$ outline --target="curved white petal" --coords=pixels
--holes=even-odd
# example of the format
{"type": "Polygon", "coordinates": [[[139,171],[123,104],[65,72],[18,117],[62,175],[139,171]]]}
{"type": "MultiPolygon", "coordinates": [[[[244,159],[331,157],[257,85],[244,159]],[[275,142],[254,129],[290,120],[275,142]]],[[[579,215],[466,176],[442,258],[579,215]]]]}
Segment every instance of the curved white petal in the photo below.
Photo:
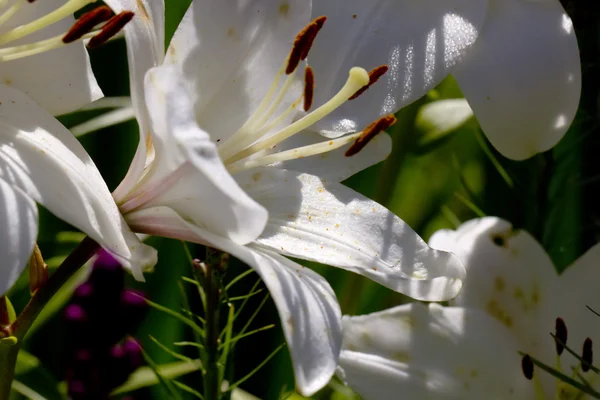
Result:
{"type": "Polygon", "coordinates": [[[167,207],[156,207],[131,213],[127,218],[131,225],[137,230],[156,235],[171,235],[176,238],[202,243],[222,250],[240,259],[256,270],[268,288],[278,310],[285,336],[292,356],[297,388],[304,396],[310,396],[327,384],[335,371],[341,344],[341,312],[334,293],[325,279],[311,270],[267,250],[241,246],[188,223],[167,207]]]}
{"type": "Polygon", "coordinates": [[[43,205],[60,218],[80,229],[118,258],[124,265],[130,268],[137,279],[143,279],[142,270],[154,265],[156,258],[155,250],[141,243],[124,221],[104,181],[89,156],[81,145],[65,127],[21,93],[8,87],[0,86],[0,177],[9,184],[20,189],[34,200],[43,205]]]}
{"type": "MultiPolygon", "coordinates": [[[[345,153],[352,143],[340,148],[323,154],[277,163],[274,167],[315,175],[328,182],[340,182],[365,169],[386,159],[392,149],[392,142],[390,136],[386,133],[382,133],[373,138],[358,154],[346,158],[345,153]]],[[[322,142],[326,140],[316,132],[305,131],[292,137],[277,145],[272,153],[274,153],[322,142]]]]}
{"type": "MultiPolygon", "coordinates": [[[[0,62],[0,84],[8,85],[18,89],[32,98],[51,114],[56,115],[67,113],[75,110],[103,96],[101,89],[98,86],[91,68],[88,54],[82,42],[77,42],[60,48],[24,58],[4,62],[0,62]]],[[[25,3],[16,14],[0,27],[0,34],[41,17],[56,9],[64,4],[64,0],[49,0],[44,2],[25,3]]],[[[66,33],[75,21],[74,17],[70,16],[37,32],[15,41],[4,44],[1,48],[31,43],[66,33]]]]}
{"type": "Polygon", "coordinates": [[[474,49],[453,73],[482,128],[496,149],[508,158],[521,160],[552,148],[564,135],[575,115],[578,105],[581,87],[581,74],[578,47],[572,23],[558,1],[491,0],[485,25],[474,49]]]}
{"type": "Polygon", "coordinates": [[[486,13],[487,1],[477,0],[331,0],[314,2],[313,16],[326,15],[329,19],[316,40],[309,56],[309,63],[314,68],[317,87],[315,94],[315,104],[321,104],[333,95],[344,83],[348,70],[354,66],[359,66],[369,70],[383,64],[388,64],[388,73],[358,98],[348,103],[317,124],[320,132],[330,137],[338,136],[343,133],[360,130],[377,117],[394,112],[419,98],[441,81],[464,56],[475,42],[486,13]]]}
{"type": "Polygon", "coordinates": [[[164,0],[104,0],[116,13],[127,10],[135,13],[134,19],[125,26],[125,35],[126,39],[130,80],[130,88],[132,103],[139,126],[140,138],[139,144],[127,174],[113,195],[117,201],[121,201],[139,180],[146,166],[151,162],[154,157],[148,112],[145,104],[144,93],[144,78],[147,71],[151,68],[162,64],[165,55],[164,44],[164,29],[165,21],[164,0]]]}
{"type": "Polygon", "coordinates": [[[25,268],[32,253],[38,230],[38,215],[36,203],[20,189],[12,186],[0,177],[0,253],[2,257],[0,264],[0,298],[4,295],[16,281],[25,268]]]}
{"type": "Polygon", "coordinates": [[[451,254],[431,249],[407,224],[382,206],[338,183],[324,183],[316,176],[271,168],[257,168],[238,178],[249,194],[269,211],[269,220],[263,233],[256,242],[283,254],[339,267],[361,274],[390,288],[419,300],[438,301],[447,300],[456,296],[461,288],[465,272],[457,258],[451,254]]]}
{"type": "Polygon", "coordinates": [[[417,303],[413,303],[364,316],[352,317],[343,316],[343,348],[340,358],[343,379],[366,400],[394,400],[399,398],[414,399],[525,399],[532,398],[533,384],[522,375],[517,345],[509,331],[495,320],[479,310],[449,307],[445,308],[435,304],[428,306],[417,303]]]}
{"type": "MultiPolygon", "coordinates": [[[[214,141],[219,140],[223,141],[236,132],[258,106],[270,87],[280,67],[285,61],[291,49],[295,36],[309,21],[312,0],[289,0],[283,1],[261,0],[252,1],[242,0],[215,1],[211,0],[194,0],[179,26],[168,49],[167,62],[180,64],[194,97],[198,121],[201,127],[210,133],[214,141]]],[[[299,97],[302,91],[302,85],[294,85],[282,102],[285,108],[299,97]]]]}
{"type": "Polygon", "coordinates": [[[146,76],[146,102],[150,115],[156,155],[151,176],[142,186],[149,190],[157,190],[163,193],[143,206],[168,206],[187,219],[204,228],[242,244],[252,241],[263,231],[267,217],[266,210],[250,198],[237,184],[225,168],[214,145],[207,134],[196,124],[190,98],[181,80],[178,66],[172,65],[152,69],[146,76]],[[164,185],[163,180],[176,170],[182,174],[169,186],[164,185]]]}
{"type": "MultiPolygon", "coordinates": [[[[487,217],[466,222],[455,231],[444,230],[436,232],[428,243],[435,248],[452,252],[457,255],[467,271],[467,277],[462,291],[452,304],[482,309],[497,319],[510,329],[518,338],[524,352],[536,350],[545,337],[538,335],[536,329],[540,324],[540,310],[557,295],[552,287],[557,278],[552,262],[540,244],[526,231],[513,231],[510,223],[495,217],[487,217]]],[[[547,329],[554,329],[551,324],[547,329]]]]}

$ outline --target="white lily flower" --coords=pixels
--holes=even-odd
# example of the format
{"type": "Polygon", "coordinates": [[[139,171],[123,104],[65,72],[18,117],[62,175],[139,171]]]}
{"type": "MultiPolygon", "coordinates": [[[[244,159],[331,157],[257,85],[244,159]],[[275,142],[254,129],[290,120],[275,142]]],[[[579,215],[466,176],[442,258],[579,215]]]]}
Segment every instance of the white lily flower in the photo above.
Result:
{"type": "Polygon", "coordinates": [[[508,158],[522,160],[551,148],[562,138],[575,116],[580,96],[581,74],[577,42],[571,21],[558,0],[534,1],[512,0],[463,1],[415,0],[330,0],[313,3],[313,15],[332,15],[330,26],[323,29],[323,41],[317,42],[311,52],[311,64],[324,83],[325,89],[338,87],[344,80],[342,72],[370,57],[378,63],[386,63],[390,68],[382,83],[368,92],[353,105],[329,116],[318,125],[322,133],[332,137],[364,124],[377,113],[384,115],[419,98],[450,73],[455,77],[483,130],[496,149],[508,158]],[[360,37],[347,33],[354,25],[364,32],[360,37]],[[386,60],[371,56],[381,54],[386,51],[386,60]],[[391,88],[396,89],[387,96],[381,94],[391,88]],[[336,28],[345,24],[345,30],[336,28]]]}
{"type": "Polygon", "coordinates": [[[465,223],[455,231],[441,230],[429,240],[432,247],[454,252],[463,261],[468,273],[462,293],[450,304],[456,307],[427,306],[411,304],[364,316],[344,317],[344,346],[340,358],[341,376],[366,399],[396,399],[399,392],[407,399],[437,398],[446,399],[551,399],[588,399],[579,390],[539,369],[534,370],[532,383],[522,373],[520,350],[586,385],[586,380],[596,391],[600,388],[596,373],[585,371],[579,360],[566,351],[558,356],[555,342],[551,335],[557,325],[566,325],[563,337],[568,346],[580,354],[587,337],[596,343],[600,338],[600,319],[585,307],[598,308],[597,281],[599,276],[600,245],[595,245],[559,276],[545,251],[528,232],[512,230],[511,224],[492,216],[465,223]]]}
{"type": "Polygon", "coordinates": [[[135,231],[206,244],[230,253],[255,269],[268,287],[278,309],[292,357],[298,390],[308,396],[328,383],[337,365],[341,335],[341,311],[331,288],[325,279],[282,255],[334,265],[361,274],[417,299],[446,300],[458,294],[465,271],[451,254],[431,250],[415,232],[389,210],[338,183],[389,155],[390,138],[380,131],[393,122],[393,117],[384,117],[366,131],[323,142],[319,134],[306,131],[370,83],[373,75],[358,67],[344,73],[348,80],[339,91],[310,112],[311,88],[319,94],[320,80],[313,86],[309,67],[301,79],[296,74],[325,18],[319,18],[309,24],[311,3],[304,0],[297,0],[275,5],[270,1],[199,1],[194,1],[175,34],[163,66],[149,69],[164,62],[160,52],[162,16],[150,8],[150,2],[138,1],[148,18],[126,27],[126,38],[131,45],[130,62],[135,62],[132,74],[132,101],[138,116],[142,139],[128,174],[114,194],[128,223],[135,231]],[[352,157],[344,156],[349,149],[358,150],[366,144],[367,148],[352,157]],[[142,87],[143,63],[149,71],[142,87]],[[297,110],[301,101],[306,111],[297,110]]]}
{"type": "MultiPolygon", "coordinates": [[[[87,53],[82,42],[65,43],[115,32],[105,26],[88,33],[82,21],[85,17],[76,22],[72,13],[93,2],[88,0],[48,0],[40,1],[16,0],[12,1],[0,1],[0,76],[3,80],[0,85],[0,248],[3,259],[0,265],[0,297],[11,287],[26,266],[36,240],[38,227],[36,202],[40,203],[60,218],[80,229],[108,250],[142,279],[142,269],[152,266],[156,260],[155,251],[140,242],[124,221],[107,187],[92,161],[78,141],[51,114],[61,114],[78,108],[102,95],[92,74],[87,53]]],[[[104,9],[105,21],[110,17],[110,10],[104,9]]]]}

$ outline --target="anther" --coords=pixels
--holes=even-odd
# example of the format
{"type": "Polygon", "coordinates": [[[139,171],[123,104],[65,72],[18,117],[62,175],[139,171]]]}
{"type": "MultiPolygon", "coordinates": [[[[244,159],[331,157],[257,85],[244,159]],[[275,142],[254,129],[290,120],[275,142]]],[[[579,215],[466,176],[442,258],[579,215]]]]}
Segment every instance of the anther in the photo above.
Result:
{"type": "Polygon", "coordinates": [[[369,72],[369,83],[354,94],[347,100],[352,100],[357,98],[367,90],[374,84],[378,81],[380,77],[384,75],[388,70],[388,66],[384,64],[375,68],[369,72]]]}
{"type": "Polygon", "coordinates": [[[346,158],[354,155],[361,151],[368,143],[371,140],[378,134],[387,129],[391,126],[395,124],[397,120],[393,114],[389,114],[375,121],[369,125],[364,129],[362,133],[356,140],[348,149],[345,153],[346,158]]]}
{"type": "Polygon", "coordinates": [[[91,38],[87,46],[89,48],[95,48],[103,44],[118,33],[134,16],[134,13],[130,11],[126,11],[120,13],[112,18],[104,25],[99,33],[91,38]]]}
{"type": "Polygon", "coordinates": [[[556,351],[559,356],[563,353],[567,342],[567,328],[565,323],[563,319],[559,317],[556,319],[555,328],[555,339],[556,351]]]}
{"type": "Polygon", "coordinates": [[[65,35],[62,40],[65,43],[70,43],[81,38],[84,35],[88,33],[97,25],[110,19],[113,13],[109,7],[101,6],[81,16],[69,30],[65,35]]]}
{"type": "Polygon", "coordinates": [[[582,363],[581,367],[583,372],[586,372],[590,370],[593,360],[592,340],[588,337],[589,338],[586,338],[583,345],[582,356],[582,363]]]}
{"type": "Polygon", "coordinates": [[[315,84],[314,83],[314,72],[310,66],[306,66],[305,71],[304,97],[303,95],[304,100],[303,107],[304,111],[308,111],[311,107],[313,102],[315,84]]]}
{"type": "Polygon", "coordinates": [[[285,72],[288,75],[295,71],[301,61],[306,58],[315,38],[327,19],[324,15],[317,18],[307,25],[296,37],[292,49],[288,58],[288,61],[285,72]]]}
{"type": "Polygon", "coordinates": [[[531,380],[533,379],[534,369],[534,365],[532,360],[530,356],[526,354],[527,355],[523,356],[521,364],[523,373],[526,378],[526,379],[531,380]]]}

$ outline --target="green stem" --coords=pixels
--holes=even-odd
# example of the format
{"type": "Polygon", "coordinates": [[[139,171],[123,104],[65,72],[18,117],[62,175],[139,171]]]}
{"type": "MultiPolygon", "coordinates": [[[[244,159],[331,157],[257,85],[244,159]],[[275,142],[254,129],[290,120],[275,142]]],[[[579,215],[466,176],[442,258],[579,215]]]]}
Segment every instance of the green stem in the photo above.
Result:
{"type": "Polygon", "coordinates": [[[20,345],[28,330],[47,303],[74,273],[78,271],[96,252],[99,248],[98,244],[89,238],[85,238],[78,246],[65,260],[56,271],[49,279],[46,284],[36,291],[23,311],[12,325],[5,329],[5,333],[16,338],[17,342],[13,345],[0,344],[0,399],[8,399],[10,392],[20,345]]]}
{"type": "Polygon", "coordinates": [[[0,399],[8,399],[9,397],[15,370],[17,358],[20,347],[20,341],[16,345],[6,345],[0,344],[0,399]]]}
{"type": "Polygon", "coordinates": [[[206,272],[206,358],[207,362],[206,369],[206,374],[204,374],[204,398],[207,400],[218,400],[220,392],[219,371],[218,361],[219,359],[219,288],[216,267],[213,263],[208,262],[206,272]]]}

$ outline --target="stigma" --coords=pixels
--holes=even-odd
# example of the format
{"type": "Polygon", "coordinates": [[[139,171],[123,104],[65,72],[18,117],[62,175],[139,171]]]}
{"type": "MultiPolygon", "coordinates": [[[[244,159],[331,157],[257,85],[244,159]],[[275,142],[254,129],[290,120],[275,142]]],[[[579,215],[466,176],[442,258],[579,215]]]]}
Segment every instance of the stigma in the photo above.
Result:
{"type": "MultiPolygon", "coordinates": [[[[135,15],[131,12],[127,11],[114,15],[111,9],[102,5],[82,15],[69,30],[59,35],[19,45],[12,45],[12,42],[29,36],[72,15],[86,6],[95,2],[95,0],[68,0],[65,4],[50,12],[30,22],[20,25],[0,34],[0,62],[18,59],[38,54],[65,46],[76,41],[88,40],[88,47],[92,48],[101,45],[116,35],[135,15]]],[[[8,1],[0,1],[0,28],[20,13],[32,13],[28,8],[36,7],[38,2],[44,0],[14,0],[10,6],[8,1]]]]}
{"type": "Polygon", "coordinates": [[[348,158],[358,153],[379,133],[393,125],[397,121],[393,115],[388,115],[378,119],[361,131],[349,134],[339,138],[276,153],[271,152],[278,144],[312,126],[349,101],[358,97],[387,72],[387,65],[380,65],[368,72],[364,68],[355,66],[349,70],[346,82],[333,97],[313,110],[314,95],[317,88],[318,78],[306,60],[311,48],[327,18],[322,16],[315,19],[299,32],[287,57],[282,64],[265,96],[252,114],[239,130],[226,140],[218,145],[219,153],[230,174],[256,167],[325,153],[350,144],[345,154],[348,158]],[[279,110],[284,98],[289,92],[298,71],[303,69],[304,73],[304,88],[301,95],[283,111],[279,110]],[[305,114],[293,123],[285,123],[300,106],[305,114]]]}

